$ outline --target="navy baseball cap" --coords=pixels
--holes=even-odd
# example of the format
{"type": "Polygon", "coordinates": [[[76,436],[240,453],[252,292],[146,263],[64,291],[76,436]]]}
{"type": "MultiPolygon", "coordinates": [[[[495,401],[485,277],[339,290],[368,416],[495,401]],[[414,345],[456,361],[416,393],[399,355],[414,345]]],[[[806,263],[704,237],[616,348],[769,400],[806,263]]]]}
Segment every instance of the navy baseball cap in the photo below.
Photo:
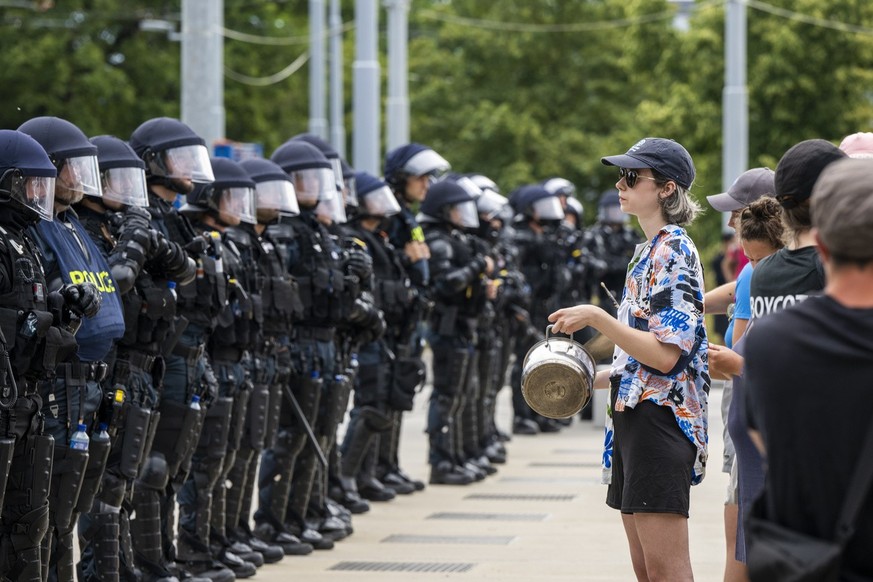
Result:
{"type": "Polygon", "coordinates": [[[600,161],[605,165],[631,169],[638,169],[647,168],[656,171],[686,189],[690,189],[695,178],[696,172],[691,156],[681,144],[669,139],[653,137],[645,137],[632,146],[625,154],[603,157],[600,161]]]}

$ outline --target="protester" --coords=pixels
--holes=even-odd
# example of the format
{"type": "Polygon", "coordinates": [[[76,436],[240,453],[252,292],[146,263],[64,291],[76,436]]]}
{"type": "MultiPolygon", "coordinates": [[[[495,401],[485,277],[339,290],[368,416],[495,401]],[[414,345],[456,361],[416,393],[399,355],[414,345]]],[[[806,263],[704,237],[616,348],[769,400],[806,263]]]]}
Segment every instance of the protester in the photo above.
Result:
{"type": "MultiPolygon", "coordinates": [[[[822,258],[828,282],[823,294],[756,322],[749,334],[746,364],[750,424],[767,458],[768,474],[762,501],[768,520],[797,532],[825,540],[834,540],[838,517],[873,418],[870,377],[873,372],[873,182],[873,162],[866,160],[842,160],[825,169],[815,185],[810,209],[815,230],[812,235],[822,258]]],[[[843,550],[839,576],[842,581],[873,578],[873,506],[867,502],[854,521],[855,529],[843,550]]]]}
{"type": "Polygon", "coordinates": [[[707,341],[703,315],[703,273],[696,248],[682,226],[691,223],[701,209],[689,194],[695,175],[694,163],[685,148],[675,141],[659,138],[644,138],[624,154],[602,158],[604,164],[620,168],[617,186],[622,210],[637,217],[649,242],[639,246],[630,265],[617,320],[598,306],[582,305],[561,309],[550,315],[554,332],[571,333],[588,325],[595,328],[617,344],[612,369],[597,374],[595,388],[605,388],[609,377],[611,411],[607,415],[606,448],[604,455],[605,479],[610,483],[606,504],[621,511],[635,573],[639,580],[692,580],[687,521],[690,502],[690,486],[703,480],[707,449],[707,403],[710,380],[706,358],[707,341]]]}

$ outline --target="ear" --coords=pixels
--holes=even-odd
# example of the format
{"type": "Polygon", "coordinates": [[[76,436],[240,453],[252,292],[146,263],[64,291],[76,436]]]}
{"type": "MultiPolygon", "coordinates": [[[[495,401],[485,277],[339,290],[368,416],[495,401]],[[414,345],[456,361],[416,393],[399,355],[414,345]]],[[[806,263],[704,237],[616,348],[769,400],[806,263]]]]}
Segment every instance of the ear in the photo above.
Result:
{"type": "Polygon", "coordinates": [[[669,198],[676,190],[676,184],[672,180],[667,182],[659,194],[659,198],[663,200],[669,198]]]}

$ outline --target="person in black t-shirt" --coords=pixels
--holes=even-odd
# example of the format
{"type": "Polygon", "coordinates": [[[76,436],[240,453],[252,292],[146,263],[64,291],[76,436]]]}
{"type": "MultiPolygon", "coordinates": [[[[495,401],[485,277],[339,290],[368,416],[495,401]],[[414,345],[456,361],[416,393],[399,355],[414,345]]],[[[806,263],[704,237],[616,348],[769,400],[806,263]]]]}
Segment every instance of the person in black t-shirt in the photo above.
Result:
{"type": "Polygon", "coordinates": [[[825,286],[824,275],[816,249],[814,237],[811,231],[810,198],[814,185],[821,172],[831,163],[847,156],[830,142],[820,139],[799,142],[785,153],[777,166],[775,177],[775,196],[783,209],[783,217],[788,229],[789,239],[786,246],[758,264],[754,271],[751,282],[751,303],[753,320],[800,302],[811,294],[817,294],[825,286]]]}
{"type": "MultiPolygon", "coordinates": [[[[816,183],[811,206],[815,239],[824,263],[828,283],[822,296],[810,298],[801,304],[756,322],[748,336],[746,367],[750,424],[759,431],[751,433],[767,456],[768,472],[763,501],[769,521],[820,539],[833,539],[839,514],[861,452],[862,445],[873,418],[873,272],[873,160],[842,160],[827,168],[816,183]]],[[[869,496],[855,520],[856,528],[842,555],[840,580],[872,579],[873,570],[873,506],[869,496]]]]}

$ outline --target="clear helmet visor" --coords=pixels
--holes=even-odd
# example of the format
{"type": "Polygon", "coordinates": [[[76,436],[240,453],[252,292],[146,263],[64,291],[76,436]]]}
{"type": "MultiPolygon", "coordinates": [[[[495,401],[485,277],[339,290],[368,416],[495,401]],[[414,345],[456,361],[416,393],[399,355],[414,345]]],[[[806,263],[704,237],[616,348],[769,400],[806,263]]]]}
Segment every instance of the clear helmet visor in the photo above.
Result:
{"type": "Polygon", "coordinates": [[[471,198],[475,199],[482,195],[482,191],[470,178],[466,177],[461,177],[456,180],[456,183],[460,186],[469,194],[471,198]]]}
{"type": "Polygon", "coordinates": [[[197,183],[211,183],[215,180],[207,148],[202,145],[187,145],[166,150],[162,153],[168,178],[188,180],[197,183]]]}
{"type": "Polygon", "coordinates": [[[332,170],[328,168],[310,168],[290,172],[289,174],[295,190],[298,202],[310,208],[320,201],[327,201],[337,197],[335,176],[332,170]]]}
{"type": "Polygon", "coordinates": [[[343,196],[346,206],[357,208],[361,204],[357,194],[356,185],[356,178],[352,176],[345,179],[343,191],[343,196]]]}
{"type": "Polygon", "coordinates": [[[98,197],[102,197],[102,192],[98,160],[96,156],[82,156],[65,159],[58,172],[57,185],[71,192],[98,197]]]}
{"type": "Polygon", "coordinates": [[[606,205],[608,206],[603,206],[598,209],[598,219],[600,222],[620,224],[630,222],[630,216],[622,211],[620,205],[606,205]]]}
{"type": "Polygon", "coordinates": [[[148,206],[148,193],[145,173],[143,169],[135,167],[110,168],[102,173],[103,198],[126,205],[144,207],[148,206]]]}
{"type": "Polygon", "coordinates": [[[284,180],[271,180],[257,183],[256,192],[256,206],[257,210],[274,210],[279,213],[291,216],[299,215],[300,211],[294,187],[290,181],[284,180]]]}
{"type": "MultiPolygon", "coordinates": [[[[251,224],[255,224],[255,214],[254,191],[252,188],[242,187],[233,187],[222,190],[221,194],[218,201],[219,214],[224,219],[231,217],[240,222],[245,222],[251,224]]],[[[225,223],[233,225],[234,220],[224,220],[225,223]]]]}
{"type": "Polygon", "coordinates": [[[392,190],[387,185],[367,193],[362,200],[363,215],[377,217],[386,217],[398,214],[401,210],[400,206],[392,190]]]}
{"type": "Polygon", "coordinates": [[[345,181],[343,176],[343,172],[342,163],[339,157],[335,158],[329,158],[333,173],[337,190],[343,191],[345,186],[345,181]]]}
{"type": "Polygon", "coordinates": [[[34,212],[41,220],[53,221],[54,200],[56,181],[56,177],[32,176],[23,176],[16,174],[12,179],[10,185],[10,197],[29,210],[34,212]]]}
{"type": "Polygon", "coordinates": [[[551,196],[534,201],[531,207],[534,218],[538,220],[562,220],[565,215],[560,199],[556,196],[551,196]]]}
{"type": "Polygon", "coordinates": [[[316,215],[324,222],[338,224],[343,224],[347,222],[347,218],[344,205],[340,197],[336,196],[328,200],[320,200],[316,208],[316,215]]]}
{"type": "Polygon", "coordinates": [[[412,176],[418,176],[427,175],[432,176],[437,179],[441,178],[444,174],[450,170],[451,166],[445,159],[433,150],[427,149],[412,156],[403,167],[403,171],[412,176]]]}
{"type": "Polygon", "coordinates": [[[465,201],[452,205],[449,209],[449,219],[452,224],[461,228],[473,229],[478,228],[479,224],[478,213],[476,205],[474,201],[465,201]]]}
{"type": "Polygon", "coordinates": [[[508,203],[506,198],[491,190],[483,190],[482,194],[476,199],[476,203],[479,214],[486,217],[490,220],[499,214],[500,212],[508,203]]]}

